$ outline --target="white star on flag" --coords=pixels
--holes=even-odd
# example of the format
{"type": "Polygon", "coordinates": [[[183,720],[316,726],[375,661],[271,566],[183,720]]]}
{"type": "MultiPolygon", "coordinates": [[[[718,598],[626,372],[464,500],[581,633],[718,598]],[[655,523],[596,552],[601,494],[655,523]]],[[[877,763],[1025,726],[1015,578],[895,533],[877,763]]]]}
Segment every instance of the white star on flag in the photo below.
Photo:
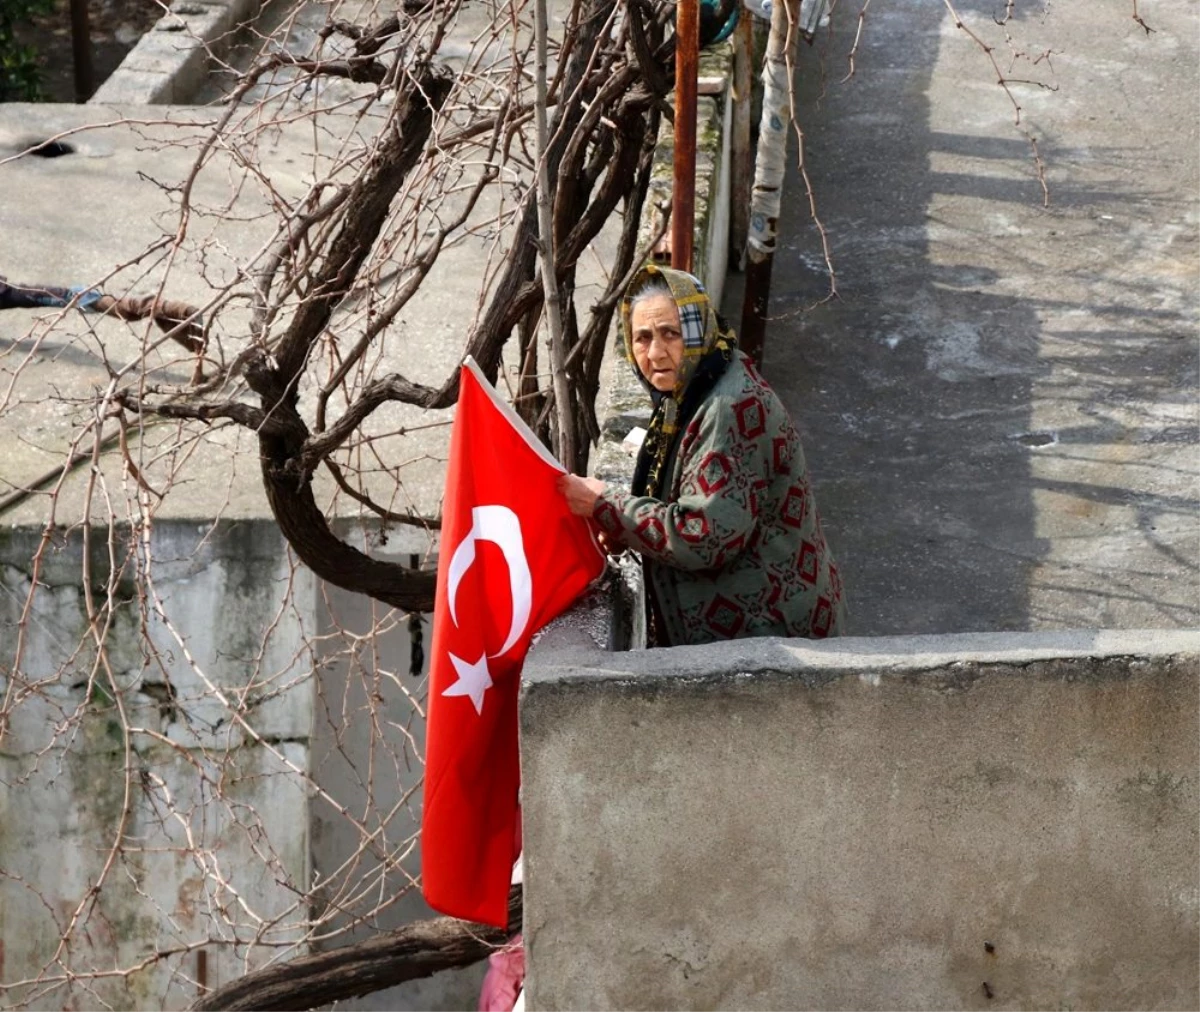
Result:
{"type": "Polygon", "coordinates": [[[484,694],[493,684],[487,664],[486,654],[481,654],[480,658],[474,663],[467,662],[450,653],[449,657],[458,675],[458,680],[441,694],[448,697],[468,695],[478,715],[482,716],[483,700],[484,694]]]}

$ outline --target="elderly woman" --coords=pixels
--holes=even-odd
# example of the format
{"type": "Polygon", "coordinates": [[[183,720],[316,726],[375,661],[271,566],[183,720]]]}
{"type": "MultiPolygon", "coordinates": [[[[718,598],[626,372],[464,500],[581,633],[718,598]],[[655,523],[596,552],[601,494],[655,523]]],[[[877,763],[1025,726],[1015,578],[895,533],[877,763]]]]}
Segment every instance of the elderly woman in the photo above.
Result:
{"type": "Polygon", "coordinates": [[[629,493],[594,479],[565,474],[558,484],[572,512],[595,519],[607,547],[626,547],[641,553],[644,565],[650,646],[692,644],[746,636],[824,637],[840,633],[844,610],[840,578],[822,531],[798,435],[780,400],[737,347],[733,333],[724,328],[697,279],[683,272],[648,265],[634,278],[621,307],[626,353],[655,404],[629,493]]]}

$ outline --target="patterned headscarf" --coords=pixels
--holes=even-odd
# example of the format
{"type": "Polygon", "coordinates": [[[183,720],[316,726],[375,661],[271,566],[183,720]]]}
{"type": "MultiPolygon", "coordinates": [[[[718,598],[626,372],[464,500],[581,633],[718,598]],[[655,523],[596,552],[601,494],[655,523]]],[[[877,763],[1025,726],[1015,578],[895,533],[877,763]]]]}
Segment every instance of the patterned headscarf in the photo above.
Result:
{"type": "Polygon", "coordinates": [[[636,374],[654,398],[655,407],[635,470],[633,488],[635,494],[660,497],[666,466],[673,454],[678,434],[723,373],[736,347],[736,337],[714,310],[701,282],[690,273],[649,264],[636,274],[621,303],[621,318],[626,354],[636,374]],[[678,308],[684,347],[675,387],[670,393],[656,391],[638,369],[633,351],[632,301],[643,287],[664,280],[678,308]]]}

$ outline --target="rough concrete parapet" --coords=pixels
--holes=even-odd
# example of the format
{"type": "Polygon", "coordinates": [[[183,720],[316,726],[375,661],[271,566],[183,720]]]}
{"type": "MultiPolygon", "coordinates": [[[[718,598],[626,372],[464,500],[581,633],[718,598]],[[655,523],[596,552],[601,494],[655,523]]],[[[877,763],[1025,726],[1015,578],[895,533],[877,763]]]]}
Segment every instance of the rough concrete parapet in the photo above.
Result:
{"type": "Polygon", "coordinates": [[[261,0],[176,0],[165,15],[144,35],[118,68],[100,87],[89,101],[94,104],[121,105],[157,104],[186,104],[202,85],[212,58],[224,52],[238,26],[256,16],[261,0]]]}
{"type": "Polygon", "coordinates": [[[529,1008],[1075,1008],[1196,1008],[1200,846],[1198,842],[1200,636],[1192,632],[1083,632],[937,636],[827,641],[748,640],[690,648],[606,655],[579,642],[527,665],[521,711],[529,1008]]]}

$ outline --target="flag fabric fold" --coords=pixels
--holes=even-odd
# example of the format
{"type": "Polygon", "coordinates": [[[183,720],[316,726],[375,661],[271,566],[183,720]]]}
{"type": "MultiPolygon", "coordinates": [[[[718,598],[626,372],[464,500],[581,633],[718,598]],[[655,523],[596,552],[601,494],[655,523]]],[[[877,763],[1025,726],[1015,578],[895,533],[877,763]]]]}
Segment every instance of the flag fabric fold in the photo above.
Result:
{"type": "Polygon", "coordinates": [[[431,649],[421,841],[423,894],[432,907],[451,916],[505,927],[517,832],[519,772],[517,733],[517,694],[521,668],[533,635],[570,605],[605,568],[590,522],[571,514],[555,483],[564,470],[468,358],[462,369],[446,475],[431,649]]]}

